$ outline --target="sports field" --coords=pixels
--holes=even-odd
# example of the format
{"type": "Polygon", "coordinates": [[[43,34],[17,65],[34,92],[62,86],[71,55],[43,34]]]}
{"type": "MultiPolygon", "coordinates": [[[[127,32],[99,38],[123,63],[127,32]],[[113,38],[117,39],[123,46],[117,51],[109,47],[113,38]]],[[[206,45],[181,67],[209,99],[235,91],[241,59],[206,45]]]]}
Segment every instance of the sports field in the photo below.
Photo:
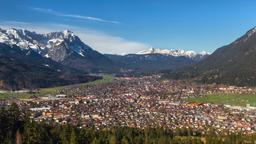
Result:
{"type": "Polygon", "coordinates": [[[250,104],[250,106],[256,106],[256,94],[237,94],[227,93],[229,94],[223,93],[216,93],[214,94],[209,94],[205,96],[199,97],[195,97],[186,99],[186,101],[191,102],[200,102],[205,103],[222,104],[226,104],[236,106],[247,106],[245,105],[250,104]]]}

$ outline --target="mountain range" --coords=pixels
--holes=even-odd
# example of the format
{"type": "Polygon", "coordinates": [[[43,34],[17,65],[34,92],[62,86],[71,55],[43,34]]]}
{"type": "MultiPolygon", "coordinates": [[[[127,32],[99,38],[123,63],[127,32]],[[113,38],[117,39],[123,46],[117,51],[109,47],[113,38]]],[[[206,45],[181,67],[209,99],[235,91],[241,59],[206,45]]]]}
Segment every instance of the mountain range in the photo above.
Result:
{"type": "Polygon", "coordinates": [[[204,59],[208,56],[209,56],[209,53],[204,52],[200,53],[197,53],[193,51],[177,50],[169,50],[165,49],[165,50],[153,48],[149,48],[149,49],[138,52],[136,54],[118,55],[105,55],[114,62],[120,64],[123,73],[128,73],[138,75],[144,74],[159,73],[160,71],[167,70],[174,70],[185,67],[190,66],[204,59]]]}
{"type": "Polygon", "coordinates": [[[170,70],[174,70],[186,67],[193,65],[209,56],[209,53],[204,52],[198,53],[197,53],[193,51],[177,50],[159,49],[154,48],[150,48],[150,49],[145,50],[135,53],[137,54],[132,54],[121,56],[114,56],[108,57],[114,61],[122,62],[122,66],[133,70],[133,72],[137,74],[158,73],[161,71],[170,70]]]}
{"type": "Polygon", "coordinates": [[[149,49],[140,51],[135,54],[140,55],[142,55],[157,54],[170,56],[177,57],[184,57],[189,58],[196,61],[199,61],[205,58],[209,55],[210,55],[210,53],[203,51],[199,53],[198,53],[194,51],[187,51],[179,49],[174,49],[168,50],[170,49],[163,49],[151,48],[149,49]]]}
{"type": "Polygon", "coordinates": [[[52,59],[52,60],[65,65],[72,67],[76,69],[83,70],[88,72],[100,70],[109,70],[113,69],[113,63],[108,58],[101,54],[82,42],[79,37],[78,37],[71,32],[67,30],[60,32],[53,32],[45,34],[37,34],[36,32],[32,32],[27,30],[10,28],[6,30],[0,28],[0,42],[5,43],[9,45],[16,45],[23,49],[30,49],[35,51],[43,57],[52,59]]]}
{"type": "Polygon", "coordinates": [[[80,40],[81,39],[72,32],[67,30],[60,32],[53,32],[45,34],[40,34],[31,31],[20,29],[10,28],[12,29],[0,29],[0,50],[1,61],[3,64],[0,68],[2,71],[0,79],[1,84],[0,88],[17,89],[32,87],[46,87],[50,86],[84,82],[90,80],[96,79],[96,78],[87,74],[88,73],[99,73],[132,74],[141,74],[157,72],[164,70],[174,70],[192,65],[206,58],[210,54],[206,53],[197,53],[192,51],[176,50],[164,50],[152,48],[134,54],[122,55],[101,54],[80,40]],[[14,73],[11,77],[8,73],[14,73]],[[18,68],[14,70],[12,67],[18,68]],[[33,75],[30,78],[29,75],[33,75]]]}
{"type": "MultiPolygon", "coordinates": [[[[117,72],[124,69],[131,69],[131,67],[124,67],[123,62],[127,60],[132,63],[137,63],[134,65],[140,65],[140,67],[153,59],[159,59],[163,58],[170,67],[163,67],[169,69],[173,69],[174,65],[176,65],[175,60],[177,57],[178,64],[185,65],[190,64],[194,61],[198,61],[204,58],[203,57],[209,55],[206,53],[202,54],[198,54],[192,51],[176,50],[162,50],[153,48],[139,52],[136,54],[120,56],[122,55],[104,55],[96,51],[92,48],[81,41],[79,37],[72,32],[67,30],[60,32],[53,32],[45,34],[40,34],[26,30],[20,29],[11,28],[6,30],[4,29],[0,29],[0,42],[10,45],[15,45],[23,49],[30,49],[36,52],[42,56],[46,58],[50,58],[54,61],[73,68],[90,72],[117,72]],[[122,58],[122,62],[116,61],[117,57],[122,58]],[[153,58],[142,58],[145,57],[149,57],[149,56],[153,58]],[[181,60],[185,63],[180,63],[181,60]]],[[[164,68],[160,68],[156,70],[163,69],[164,68]]],[[[137,68],[136,66],[133,68],[137,68]]],[[[156,65],[159,66],[159,64],[156,65]]]]}
{"type": "Polygon", "coordinates": [[[88,75],[88,73],[98,73],[102,72],[120,74],[143,74],[164,72],[166,76],[177,79],[186,78],[194,78],[201,82],[208,83],[219,83],[237,85],[256,85],[256,57],[256,28],[251,29],[244,35],[230,44],[217,49],[214,53],[210,54],[205,52],[197,53],[193,51],[175,50],[165,50],[153,48],[147,49],[134,54],[121,55],[101,54],[83,42],[72,32],[67,30],[60,32],[53,32],[45,34],[40,34],[26,30],[16,29],[13,28],[5,30],[0,28],[0,72],[0,88],[16,89],[32,87],[44,87],[84,82],[97,78],[88,75]]]}

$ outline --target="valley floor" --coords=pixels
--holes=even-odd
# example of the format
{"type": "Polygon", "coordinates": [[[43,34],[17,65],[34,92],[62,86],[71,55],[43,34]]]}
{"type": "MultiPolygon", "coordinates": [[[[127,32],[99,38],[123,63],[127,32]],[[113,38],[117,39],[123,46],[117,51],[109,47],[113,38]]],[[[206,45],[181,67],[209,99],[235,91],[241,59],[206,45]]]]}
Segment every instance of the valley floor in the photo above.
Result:
{"type": "Polygon", "coordinates": [[[199,131],[203,134],[207,133],[212,128],[216,134],[223,134],[227,135],[233,133],[251,134],[256,132],[256,121],[255,116],[256,110],[254,106],[256,88],[238,87],[230,86],[201,84],[187,80],[168,80],[164,79],[159,75],[137,77],[124,77],[114,78],[110,76],[104,76],[105,79],[86,84],[76,85],[47,89],[43,89],[38,93],[24,97],[19,97],[19,94],[13,94],[13,97],[18,97],[22,99],[4,99],[0,101],[1,106],[9,105],[14,102],[21,108],[31,112],[30,118],[36,121],[42,121],[48,124],[52,122],[62,124],[71,124],[80,127],[95,127],[99,129],[114,127],[133,127],[141,129],[148,127],[161,127],[171,129],[190,129],[195,132],[199,131]],[[244,107],[236,107],[240,105],[244,107]]]}

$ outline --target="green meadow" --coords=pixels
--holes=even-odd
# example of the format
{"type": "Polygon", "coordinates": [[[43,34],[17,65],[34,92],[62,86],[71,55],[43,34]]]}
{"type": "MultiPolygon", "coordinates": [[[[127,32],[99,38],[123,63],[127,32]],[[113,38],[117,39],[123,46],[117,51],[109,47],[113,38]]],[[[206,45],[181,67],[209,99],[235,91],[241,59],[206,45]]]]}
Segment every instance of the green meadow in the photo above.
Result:
{"type": "Polygon", "coordinates": [[[21,93],[17,93],[9,91],[5,91],[4,93],[0,93],[0,99],[15,98],[22,99],[26,99],[35,96],[43,96],[47,94],[58,94],[61,89],[72,87],[84,87],[97,85],[101,84],[110,83],[113,81],[114,77],[111,75],[102,75],[103,78],[101,79],[86,83],[77,84],[65,86],[61,86],[48,88],[41,88],[38,93],[31,93],[27,92],[21,93]]]}
{"type": "Polygon", "coordinates": [[[204,103],[221,104],[225,104],[235,106],[246,106],[246,104],[250,104],[252,106],[256,106],[256,94],[242,94],[224,93],[215,93],[213,94],[208,94],[204,96],[200,97],[194,97],[186,99],[186,101],[191,102],[200,102],[204,103]]]}

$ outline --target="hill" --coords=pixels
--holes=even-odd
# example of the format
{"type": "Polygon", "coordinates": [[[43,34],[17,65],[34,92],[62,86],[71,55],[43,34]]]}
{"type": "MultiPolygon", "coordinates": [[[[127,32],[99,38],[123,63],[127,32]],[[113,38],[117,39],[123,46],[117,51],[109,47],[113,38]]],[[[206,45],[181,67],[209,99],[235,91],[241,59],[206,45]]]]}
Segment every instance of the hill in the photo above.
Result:
{"type": "Polygon", "coordinates": [[[200,81],[206,83],[219,83],[233,85],[243,86],[247,85],[252,86],[256,85],[256,56],[255,58],[256,52],[256,28],[253,28],[247,32],[247,33],[230,44],[217,49],[214,53],[209,56],[204,60],[192,66],[167,73],[166,76],[177,79],[184,78],[195,78],[200,81]]]}

